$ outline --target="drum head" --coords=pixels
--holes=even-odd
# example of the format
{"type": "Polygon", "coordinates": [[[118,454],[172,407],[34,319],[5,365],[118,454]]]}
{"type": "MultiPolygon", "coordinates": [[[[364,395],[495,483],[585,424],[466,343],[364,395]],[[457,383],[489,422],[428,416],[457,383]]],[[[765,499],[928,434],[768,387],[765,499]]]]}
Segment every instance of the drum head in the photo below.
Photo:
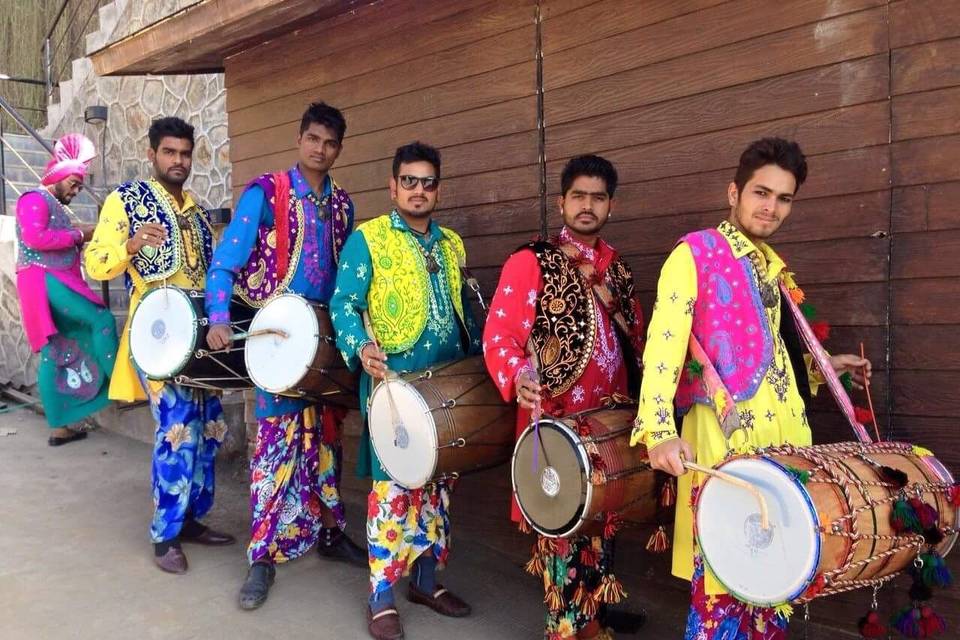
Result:
{"type": "Polygon", "coordinates": [[[533,425],[527,427],[517,440],[512,463],[512,480],[515,497],[522,513],[534,529],[546,536],[566,536],[576,531],[581,524],[581,518],[589,502],[592,489],[589,479],[588,462],[576,434],[562,422],[551,420],[542,420],[539,425],[539,438],[533,425]]]}
{"type": "Polygon", "coordinates": [[[407,488],[413,489],[421,487],[434,477],[438,458],[436,427],[428,404],[414,386],[402,380],[396,379],[379,383],[370,396],[368,412],[368,422],[372,445],[386,473],[397,483],[407,488]]]}
{"type": "Polygon", "coordinates": [[[271,300],[258,311],[251,322],[250,332],[268,329],[279,329],[288,334],[286,338],[274,335],[265,335],[247,339],[245,345],[245,358],[248,374],[256,386],[271,393],[283,393],[289,391],[303,378],[314,361],[318,346],[318,324],[315,312],[308,301],[296,294],[283,294],[271,300]]]}
{"type": "Polygon", "coordinates": [[[185,292],[177,288],[161,287],[150,291],[143,296],[131,319],[129,334],[130,354],[135,364],[149,379],[166,379],[174,377],[194,354],[197,335],[197,318],[192,303],[185,292]]]}
{"type": "Polygon", "coordinates": [[[708,478],[700,489],[696,519],[698,540],[705,562],[728,591],[741,600],[754,605],[768,607],[795,600],[802,594],[813,579],[820,557],[819,517],[806,489],[783,466],[772,460],[764,458],[738,458],[721,465],[721,470],[757,485],[766,500],[769,512],[770,528],[764,532],[760,525],[760,508],[753,495],[741,488],[716,478],[708,478]]]}

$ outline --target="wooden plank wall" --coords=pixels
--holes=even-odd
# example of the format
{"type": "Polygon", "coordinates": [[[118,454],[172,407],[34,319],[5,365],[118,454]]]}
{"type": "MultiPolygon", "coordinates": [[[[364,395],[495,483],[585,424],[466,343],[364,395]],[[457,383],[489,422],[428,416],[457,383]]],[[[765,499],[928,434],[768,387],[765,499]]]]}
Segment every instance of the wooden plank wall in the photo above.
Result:
{"type": "MultiPolygon", "coordinates": [[[[960,451],[949,439],[960,414],[959,271],[952,259],[960,244],[960,0],[577,0],[541,0],[548,221],[556,229],[560,169],[570,156],[588,152],[605,154],[621,171],[616,213],[605,233],[632,263],[648,314],[661,263],[678,236],[726,217],[725,192],[743,147],[754,138],[775,134],[799,140],[808,156],[811,174],[775,244],[833,332],[826,346],[834,351],[856,349],[862,340],[875,365],[874,399],[885,434],[930,446],[953,469],[960,468],[960,451]]],[[[312,26],[229,59],[226,77],[235,194],[254,175],[292,164],[298,118],[307,102],[321,98],[344,109],[349,133],[333,174],[354,196],[360,220],[380,214],[390,206],[385,184],[394,147],[419,137],[442,148],[445,179],[440,220],[465,235],[470,261],[488,294],[508,253],[538,230],[539,222],[534,0],[447,2],[394,1],[312,26]]],[[[476,508],[457,514],[469,526],[482,528],[491,545],[520,561],[527,543],[504,526],[506,474],[486,472],[484,492],[465,481],[462,491],[476,508]]],[[[687,587],[667,576],[667,558],[640,553],[645,536],[628,536],[625,574],[642,599],[684,601],[687,587]]],[[[870,597],[857,592],[813,604],[814,638],[851,634],[870,597]]],[[[810,409],[817,441],[850,440],[852,435],[824,393],[810,409]]],[[[946,594],[938,607],[955,629],[960,620],[957,596],[946,594]]],[[[903,583],[883,590],[882,605],[887,612],[904,602],[903,583]]]]}

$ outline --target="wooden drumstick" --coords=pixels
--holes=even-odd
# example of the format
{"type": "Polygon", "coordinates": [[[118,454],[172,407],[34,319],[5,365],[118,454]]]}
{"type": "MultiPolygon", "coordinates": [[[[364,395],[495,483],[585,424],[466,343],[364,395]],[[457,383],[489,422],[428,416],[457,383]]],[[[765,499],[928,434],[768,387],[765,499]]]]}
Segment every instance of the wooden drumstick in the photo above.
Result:
{"type": "MultiPolygon", "coordinates": [[[[391,386],[386,384],[386,391],[391,413],[391,417],[395,432],[404,425],[403,424],[393,396],[391,386]]],[[[366,333],[378,350],[381,349],[373,329],[368,313],[365,310],[362,315],[363,322],[366,333]]],[[[396,375],[387,368],[384,375],[383,382],[387,383],[391,379],[395,379],[396,375]]]]}
{"type": "Polygon", "coordinates": [[[700,465],[696,463],[684,460],[683,465],[687,469],[708,475],[742,488],[751,493],[756,499],[760,507],[761,527],[764,531],[770,529],[768,507],[766,501],[759,488],[753,484],[747,481],[722,471],[712,468],[700,465]]]}
{"type": "Polygon", "coordinates": [[[269,335],[274,335],[284,339],[289,338],[289,334],[281,329],[261,329],[247,332],[241,332],[233,334],[230,338],[231,341],[235,341],[269,335]]]}

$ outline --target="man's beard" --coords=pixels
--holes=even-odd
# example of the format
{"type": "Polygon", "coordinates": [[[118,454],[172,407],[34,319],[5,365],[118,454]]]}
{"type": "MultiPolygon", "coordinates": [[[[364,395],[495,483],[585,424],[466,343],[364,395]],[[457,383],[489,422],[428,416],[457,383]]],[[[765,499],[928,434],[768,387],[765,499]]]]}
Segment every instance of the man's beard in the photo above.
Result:
{"type": "Polygon", "coordinates": [[[58,184],[54,186],[53,193],[54,197],[62,204],[67,205],[72,201],[73,197],[69,192],[62,190],[61,186],[58,184]]]}
{"type": "Polygon", "coordinates": [[[419,219],[426,218],[432,215],[437,205],[435,205],[429,209],[415,210],[411,210],[403,208],[398,205],[398,210],[402,213],[413,218],[419,219]]]}
{"type": "Polygon", "coordinates": [[[179,186],[184,184],[189,175],[189,171],[184,170],[182,177],[171,174],[169,170],[166,172],[162,172],[156,167],[156,172],[158,179],[168,184],[179,186]]]}

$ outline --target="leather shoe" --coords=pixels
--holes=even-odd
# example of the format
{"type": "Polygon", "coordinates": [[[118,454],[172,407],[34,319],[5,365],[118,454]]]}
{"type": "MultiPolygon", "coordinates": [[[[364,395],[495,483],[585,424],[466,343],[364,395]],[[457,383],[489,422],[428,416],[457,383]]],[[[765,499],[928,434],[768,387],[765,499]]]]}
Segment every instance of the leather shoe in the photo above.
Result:
{"type": "Polygon", "coordinates": [[[368,626],[368,630],[371,636],[377,640],[402,640],[404,637],[404,633],[401,623],[398,611],[394,608],[388,608],[374,615],[368,606],[367,610],[368,626]]]}
{"type": "Polygon", "coordinates": [[[182,574],[187,572],[188,568],[187,558],[179,547],[170,547],[163,556],[154,556],[154,562],[162,571],[173,574],[182,574]]]}
{"type": "Polygon", "coordinates": [[[222,546],[234,544],[237,540],[232,535],[216,531],[209,527],[204,527],[200,533],[191,535],[181,532],[179,539],[184,542],[208,546],[222,546]]]}
{"type": "Polygon", "coordinates": [[[320,557],[326,559],[344,562],[355,566],[367,568],[369,565],[369,561],[367,551],[355,543],[345,534],[341,532],[329,545],[321,538],[317,545],[317,551],[320,557]]]}
{"type": "Polygon", "coordinates": [[[257,562],[250,567],[245,581],[239,593],[239,604],[241,609],[250,610],[258,608],[266,602],[269,590],[275,580],[276,570],[274,565],[269,563],[257,562]]]}
{"type": "Polygon", "coordinates": [[[410,602],[427,606],[441,615],[451,617],[465,617],[471,613],[471,606],[439,584],[432,596],[419,591],[411,582],[408,589],[407,598],[410,602]]]}

